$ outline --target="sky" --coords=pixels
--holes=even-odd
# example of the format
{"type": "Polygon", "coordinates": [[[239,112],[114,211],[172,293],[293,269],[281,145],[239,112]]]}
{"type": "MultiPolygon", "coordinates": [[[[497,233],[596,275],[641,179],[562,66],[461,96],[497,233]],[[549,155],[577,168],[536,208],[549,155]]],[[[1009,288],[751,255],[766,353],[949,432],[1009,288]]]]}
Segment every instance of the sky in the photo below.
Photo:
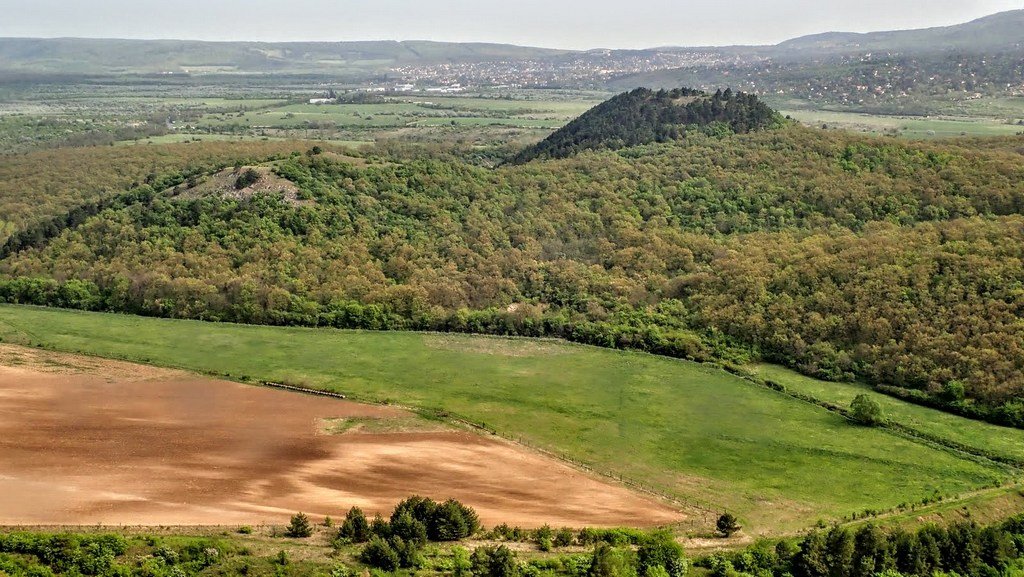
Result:
{"type": "Polygon", "coordinates": [[[773,44],[793,37],[827,31],[866,31],[917,28],[960,23],[1000,11],[1024,8],[1023,0],[499,0],[0,0],[0,36],[48,37],[155,38],[215,40],[306,41],[391,40],[477,41],[572,49],[749,44],[773,44]]]}

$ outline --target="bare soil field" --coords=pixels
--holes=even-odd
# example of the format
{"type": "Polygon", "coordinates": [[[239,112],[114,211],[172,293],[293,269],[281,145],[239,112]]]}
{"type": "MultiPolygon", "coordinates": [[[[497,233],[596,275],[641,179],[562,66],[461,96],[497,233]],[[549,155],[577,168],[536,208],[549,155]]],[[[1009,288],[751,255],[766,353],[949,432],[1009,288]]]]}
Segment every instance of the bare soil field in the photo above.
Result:
{"type": "Polygon", "coordinates": [[[673,508],[573,469],[567,465],[497,439],[426,423],[426,427],[407,426],[415,416],[398,408],[367,405],[209,379],[187,373],[113,361],[0,345],[0,525],[218,525],[280,523],[296,511],[338,517],[353,504],[386,515],[397,501],[415,493],[439,499],[454,497],[474,506],[485,524],[509,523],[524,526],[654,526],[682,521],[684,516],[673,508]],[[348,420],[359,425],[336,428],[341,434],[328,434],[326,424],[348,420]]]}

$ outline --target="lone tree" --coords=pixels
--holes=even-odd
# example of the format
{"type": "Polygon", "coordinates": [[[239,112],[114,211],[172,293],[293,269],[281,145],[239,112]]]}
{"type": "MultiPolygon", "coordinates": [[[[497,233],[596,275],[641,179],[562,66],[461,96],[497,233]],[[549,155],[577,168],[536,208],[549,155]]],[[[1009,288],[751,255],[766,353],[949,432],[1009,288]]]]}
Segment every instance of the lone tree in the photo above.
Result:
{"type": "Polygon", "coordinates": [[[716,525],[718,532],[724,537],[728,538],[741,529],[741,527],[738,523],[736,517],[730,513],[726,512],[718,518],[716,525]]]}
{"type": "Polygon", "coordinates": [[[864,394],[860,394],[855,397],[851,404],[851,416],[858,423],[869,426],[875,426],[880,424],[884,421],[880,404],[878,402],[864,394]]]}
{"type": "Polygon", "coordinates": [[[313,532],[313,527],[309,519],[305,514],[300,512],[291,518],[291,521],[286,531],[286,536],[296,538],[306,538],[311,536],[313,532]]]}

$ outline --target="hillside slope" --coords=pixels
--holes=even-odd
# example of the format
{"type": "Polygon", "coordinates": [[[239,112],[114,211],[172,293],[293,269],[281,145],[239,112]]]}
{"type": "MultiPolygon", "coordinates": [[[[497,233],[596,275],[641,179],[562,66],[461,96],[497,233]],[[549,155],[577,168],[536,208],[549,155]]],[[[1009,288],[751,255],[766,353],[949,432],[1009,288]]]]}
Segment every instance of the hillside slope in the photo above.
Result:
{"type": "Polygon", "coordinates": [[[308,203],[296,203],[272,193],[240,198],[183,193],[169,197],[142,186],[113,205],[73,213],[18,232],[4,248],[0,300],[185,318],[378,329],[420,329],[563,337],[585,343],[639,349],[686,358],[738,362],[766,358],[830,380],[861,379],[960,413],[1024,427],[1024,216],[1020,139],[961,144],[907,143],[791,127],[722,137],[693,132],[678,142],[580,154],[575,157],[488,170],[450,158],[415,159],[381,156],[367,166],[321,154],[302,154],[273,164],[278,175],[293,182],[308,203]]]}
{"type": "Polygon", "coordinates": [[[781,43],[775,47],[778,52],[802,52],[819,56],[823,53],[849,53],[865,51],[916,52],[964,51],[976,53],[995,50],[1024,50],[1024,10],[1013,10],[992,15],[962,24],[924,29],[857,33],[831,32],[801,37],[781,43]]]}
{"type": "Polygon", "coordinates": [[[741,51],[734,61],[717,65],[694,66],[627,74],[609,80],[607,86],[614,90],[629,90],[636,86],[667,88],[683,85],[712,90],[725,86],[760,95],[780,106],[840,107],[866,112],[895,115],[963,114],[962,103],[980,98],[1012,98],[1017,96],[1024,81],[1024,9],[995,15],[962,25],[921,30],[866,33],[827,33],[794,39],[775,46],[741,51]]]}
{"type": "Polygon", "coordinates": [[[598,149],[617,149],[625,147],[678,140],[691,130],[744,133],[764,128],[778,121],[778,115],[754,96],[728,90],[709,95],[699,91],[682,88],[656,92],[644,87],[619,95],[595,107],[536,145],[525,150],[513,160],[518,164],[538,158],[565,158],[583,150],[598,149]]]}

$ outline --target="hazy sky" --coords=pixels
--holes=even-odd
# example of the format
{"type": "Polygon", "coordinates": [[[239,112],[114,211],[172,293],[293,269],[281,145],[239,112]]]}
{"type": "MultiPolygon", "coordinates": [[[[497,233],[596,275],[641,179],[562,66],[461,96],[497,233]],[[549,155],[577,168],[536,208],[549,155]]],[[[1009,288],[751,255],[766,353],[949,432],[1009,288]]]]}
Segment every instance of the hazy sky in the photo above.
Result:
{"type": "Polygon", "coordinates": [[[1000,11],[1024,8],[1024,0],[581,0],[29,0],[0,0],[0,36],[156,38],[179,38],[213,40],[318,40],[413,39],[498,42],[561,48],[630,48],[675,45],[772,44],[799,35],[835,30],[864,31],[936,26],[958,23],[1000,11]]]}

